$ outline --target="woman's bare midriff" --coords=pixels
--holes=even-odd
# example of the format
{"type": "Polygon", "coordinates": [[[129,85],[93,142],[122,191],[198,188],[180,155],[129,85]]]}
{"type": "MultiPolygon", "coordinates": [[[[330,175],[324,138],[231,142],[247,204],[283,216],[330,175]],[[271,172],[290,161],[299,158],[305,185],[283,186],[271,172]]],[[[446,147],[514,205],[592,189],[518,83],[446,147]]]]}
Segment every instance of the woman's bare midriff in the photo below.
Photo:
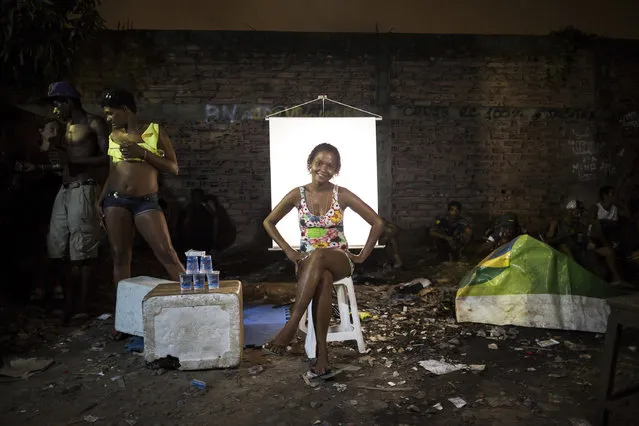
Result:
{"type": "Polygon", "coordinates": [[[158,192],[158,172],[154,167],[144,162],[137,162],[123,161],[113,165],[109,177],[109,190],[117,192],[123,195],[136,196],[142,196],[158,192]]]}

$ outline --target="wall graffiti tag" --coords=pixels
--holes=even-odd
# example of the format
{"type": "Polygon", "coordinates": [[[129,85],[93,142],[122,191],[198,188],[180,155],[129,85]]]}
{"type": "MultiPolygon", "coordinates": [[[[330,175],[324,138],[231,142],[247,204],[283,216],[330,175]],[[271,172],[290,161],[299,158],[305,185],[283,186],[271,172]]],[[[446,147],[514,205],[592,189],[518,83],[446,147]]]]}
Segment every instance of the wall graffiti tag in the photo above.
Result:
{"type": "MultiPolygon", "coordinates": [[[[228,104],[206,104],[205,109],[205,120],[207,123],[220,122],[234,123],[251,120],[260,120],[271,114],[285,110],[288,106],[256,105],[228,104]]],[[[285,117],[318,117],[322,116],[320,108],[296,108],[284,112],[278,116],[285,117]]],[[[348,109],[331,108],[324,111],[323,117],[348,117],[355,116],[358,112],[348,109]]]]}
{"type": "MultiPolygon", "coordinates": [[[[579,181],[587,182],[596,180],[598,175],[609,175],[616,172],[616,168],[611,163],[600,158],[597,146],[589,130],[580,131],[576,129],[571,129],[568,133],[567,138],[568,144],[574,157],[574,161],[571,165],[571,172],[576,176],[579,181]]],[[[623,152],[617,155],[622,156],[623,152]]]]}
{"type": "Polygon", "coordinates": [[[636,110],[623,115],[619,120],[620,125],[627,129],[639,129],[639,114],[636,110]]]}
{"type": "Polygon", "coordinates": [[[581,121],[595,121],[595,111],[586,109],[576,108],[523,108],[503,106],[496,107],[476,106],[471,105],[458,107],[449,106],[425,106],[409,105],[411,106],[395,107],[392,108],[392,118],[397,118],[426,117],[444,119],[449,118],[453,119],[458,118],[463,119],[488,120],[486,121],[499,120],[526,119],[531,122],[538,121],[545,121],[558,120],[574,122],[581,121]]]}
{"type": "Polygon", "coordinates": [[[567,142],[575,159],[571,166],[572,173],[576,176],[579,181],[586,182],[595,180],[598,167],[598,160],[596,154],[596,147],[590,131],[589,130],[579,131],[575,129],[571,129],[568,133],[567,142]]]}

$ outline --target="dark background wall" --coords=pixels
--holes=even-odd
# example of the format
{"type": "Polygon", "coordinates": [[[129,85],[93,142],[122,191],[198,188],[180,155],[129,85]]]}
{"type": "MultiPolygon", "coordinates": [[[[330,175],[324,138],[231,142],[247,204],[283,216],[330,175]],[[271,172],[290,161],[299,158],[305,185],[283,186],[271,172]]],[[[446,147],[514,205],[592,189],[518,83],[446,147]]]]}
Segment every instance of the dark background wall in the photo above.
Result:
{"type": "Polygon", "coordinates": [[[100,12],[110,29],[129,28],[141,30],[196,30],[334,32],[385,32],[419,34],[465,34],[544,35],[571,25],[585,31],[613,38],[639,39],[639,9],[635,0],[453,0],[324,0],[320,2],[280,0],[236,0],[231,2],[210,0],[103,0],[100,12]]]}
{"type": "MultiPolygon", "coordinates": [[[[219,196],[241,228],[258,215],[270,201],[267,114],[323,95],[385,116],[378,126],[380,212],[406,228],[426,226],[450,199],[460,199],[468,213],[480,221],[491,219],[505,211],[512,210],[534,225],[557,213],[560,203],[570,194],[596,195],[598,184],[618,183],[620,175],[630,167],[639,138],[636,117],[628,114],[639,109],[639,57],[636,43],[608,40],[589,40],[569,31],[560,37],[314,34],[302,33],[126,31],[109,33],[90,59],[76,71],[76,81],[91,109],[104,86],[116,84],[136,90],[142,115],[164,123],[175,144],[181,167],[181,176],[164,181],[176,196],[185,196],[190,188],[201,187],[219,196]]],[[[348,110],[332,106],[327,115],[351,114],[348,110]]],[[[294,114],[317,115],[317,109],[292,110],[294,114]]]]}

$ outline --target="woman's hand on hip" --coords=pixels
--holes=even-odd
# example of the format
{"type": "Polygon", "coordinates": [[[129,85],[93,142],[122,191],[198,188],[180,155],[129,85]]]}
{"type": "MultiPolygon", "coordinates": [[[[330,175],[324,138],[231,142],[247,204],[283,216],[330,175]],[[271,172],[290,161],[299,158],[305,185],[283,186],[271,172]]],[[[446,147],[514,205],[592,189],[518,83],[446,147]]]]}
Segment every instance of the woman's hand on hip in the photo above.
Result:
{"type": "Polygon", "coordinates": [[[298,251],[292,249],[290,250],[285,253],[288,259],[294,263],[299,264],[305,257],[298,251]]]}

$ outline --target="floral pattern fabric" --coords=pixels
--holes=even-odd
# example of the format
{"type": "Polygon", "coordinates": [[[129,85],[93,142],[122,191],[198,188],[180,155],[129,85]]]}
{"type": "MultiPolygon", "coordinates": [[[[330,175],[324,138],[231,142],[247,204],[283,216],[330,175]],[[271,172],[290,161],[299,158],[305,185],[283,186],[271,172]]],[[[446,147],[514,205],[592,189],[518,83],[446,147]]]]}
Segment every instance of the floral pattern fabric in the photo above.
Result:
{"type": "Polygon", "coordinates": [[[301,234],[300,249],[301,253],[309,253],[318,248],[338,248],[344,250],[348,250],[348,244],[344,234],[343,211],[338,202],[338,188],[335,184],[330,207],[326,213],[320,216],[312,214],[308,207],[305,195],[305,189],[302,185],[299,189],[301,197],[300,205],[298,209],[299,225],[301,234]]]}

